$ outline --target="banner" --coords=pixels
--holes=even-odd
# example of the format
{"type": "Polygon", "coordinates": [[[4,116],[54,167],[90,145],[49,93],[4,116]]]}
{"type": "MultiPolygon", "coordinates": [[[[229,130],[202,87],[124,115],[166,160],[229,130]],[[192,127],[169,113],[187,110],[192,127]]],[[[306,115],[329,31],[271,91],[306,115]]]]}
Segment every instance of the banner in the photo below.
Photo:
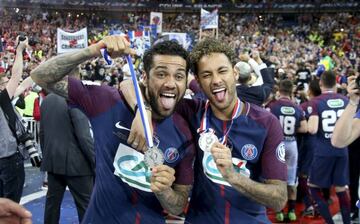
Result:
{"type": "Polygon", "coordinates": [[[218,27],[218,17],[219,19],[218,13],[218,9],[215,9],[214,11],[210,13],[210,12],[203,9],[201,9],[201,19],[200,23],[201,29],[217,29],[218,27]]]}
{"type": "Polygon", "coordinates": [[[150,25],[156,25],[157,27],[157,33],[162,33],[162,23],[163,19],[162,14],[161,12],[151,12],[150,15],[150,25]]]}
{"type": "Polygon", "coordinates": [[[57,31],[57,53],[59,54],[71,52],[88,47],[87,36],[87,28],[85,28],[79,31],[72,33],[63,31],[62,29],[58,28],[57,31]]]}
{"type": "Polygon", "coordinates": [[[176,41],[183,46],[185,50],[191,51],[193,46],[193,39],[186,33],[167,32],[166,32],[164,34],[163,32],[161,36],[155,43],[155,44],[159,42],[167,40],[171,40],[176,41]]]}

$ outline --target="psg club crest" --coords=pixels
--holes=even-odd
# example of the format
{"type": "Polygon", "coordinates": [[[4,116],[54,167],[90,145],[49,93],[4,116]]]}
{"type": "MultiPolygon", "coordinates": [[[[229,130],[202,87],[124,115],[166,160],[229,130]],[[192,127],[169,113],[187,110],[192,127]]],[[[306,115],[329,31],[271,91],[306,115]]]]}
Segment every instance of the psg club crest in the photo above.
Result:
{"type": "Polygon", "coordinates": [[[247,144],[242,147],[241,152],[242,157],[246,160],[251,160],[255,159],[258,154],[258,151],[256,147],[254,146],[256,145],[251,144],[247,144]]]}
{"type": "Polygon", "coordinates": [[[178,160],[179,156],[179,153],[177,149],[173,147],[171,147],[165,150],[165,161],[168,163],[173,163],[178,160]]]}

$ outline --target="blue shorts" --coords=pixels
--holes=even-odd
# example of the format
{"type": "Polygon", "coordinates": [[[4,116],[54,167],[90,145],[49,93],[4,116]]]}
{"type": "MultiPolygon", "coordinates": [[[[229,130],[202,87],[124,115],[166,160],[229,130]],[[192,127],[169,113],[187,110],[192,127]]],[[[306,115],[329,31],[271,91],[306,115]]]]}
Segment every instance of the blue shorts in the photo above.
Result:
{"type": "Polygon", "coordinates": [[[314,158],[311,166],[310,173],[309,183],[316,185],[322,188],[328,188],[332,186],[344,186],[349,184],[349,168],[348,155],[344,156],[336,157],[314,156],[314,158]]]}

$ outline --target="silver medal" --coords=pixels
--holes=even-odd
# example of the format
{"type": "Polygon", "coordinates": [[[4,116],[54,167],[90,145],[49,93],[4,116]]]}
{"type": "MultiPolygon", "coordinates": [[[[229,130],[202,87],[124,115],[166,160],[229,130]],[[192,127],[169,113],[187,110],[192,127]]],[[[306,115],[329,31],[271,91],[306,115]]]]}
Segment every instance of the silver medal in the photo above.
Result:
{"type": "Polygon", "coordinates": [[[155,146],[153,147],[148,149],[144,154],[144,161],[146,165],[150,168],[152,168],[156,166],[160,165],[164,163],[164,155],[162,151],[158,148],[155,146]]]}
{"type": "Polygon", "coordinates": [[[202,150],[206,152],[210,152],[210,150],[213,144],[218,141],[218,137],[212,132],[211,131],[209,132],[205,132],[201,134],[200,135],[199,142],[198,140],[199,146],[202,150]]]}

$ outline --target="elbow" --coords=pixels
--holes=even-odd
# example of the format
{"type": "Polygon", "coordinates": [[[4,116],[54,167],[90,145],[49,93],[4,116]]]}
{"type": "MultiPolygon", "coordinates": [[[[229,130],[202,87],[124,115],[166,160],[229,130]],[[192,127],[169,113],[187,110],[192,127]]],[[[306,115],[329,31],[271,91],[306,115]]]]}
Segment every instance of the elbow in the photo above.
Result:
{"type": "Polygon", "coordinates": [[[308,133],[313,135],[317,133],[317,129],[309,127],[308,129],[308,133]]]}
{"type": "Polygon", "coordinates": [[[342,148],[347,146],[340,140],[342,139],[340,139],[335,135],[333,133],[332,139],[331,137],[331,142],[332,146],[336,147],[337,148],[342,148]]]}

